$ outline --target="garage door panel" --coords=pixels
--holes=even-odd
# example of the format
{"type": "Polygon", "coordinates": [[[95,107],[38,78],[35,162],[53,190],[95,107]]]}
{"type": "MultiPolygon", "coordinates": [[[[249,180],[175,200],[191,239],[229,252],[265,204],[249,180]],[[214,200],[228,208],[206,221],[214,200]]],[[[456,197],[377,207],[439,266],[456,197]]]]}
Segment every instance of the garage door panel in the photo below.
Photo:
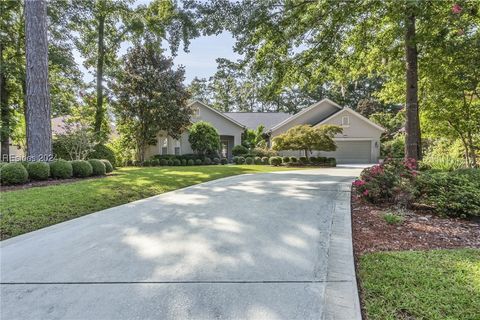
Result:
{"type": "Polygon", "coordinates": [[[323,156],[336,158],[337,163],[343,164],[366,163],[371,163],[371,141],[370,140],[366,141],[336,141],[337,146],[337,150],[333,152],[321,152],[320,154],[323,156]]]}

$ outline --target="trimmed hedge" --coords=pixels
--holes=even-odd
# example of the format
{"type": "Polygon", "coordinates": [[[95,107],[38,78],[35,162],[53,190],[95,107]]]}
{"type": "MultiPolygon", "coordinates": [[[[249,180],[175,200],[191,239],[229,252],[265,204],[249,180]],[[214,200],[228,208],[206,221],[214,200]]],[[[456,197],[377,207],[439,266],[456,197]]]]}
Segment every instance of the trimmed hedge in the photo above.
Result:
{"type": "MultiPolygon", "coordinates": [[[[101,160],[104,164],[105,165],[106,173],[109,173],[113,171],[114,170],[112,165],[109,160],[105,159],[101,159],[101,160]]],[[[158,166],[158,163],[157,164],[158,166]]]]}
{"type": "Polygon", "coordinates": [[[207,156],[204,160],[203,164],[207,165],[211,165],[212,164],[212,160],[208,157],[207,156]]]}
{"type": "Polygon", "coordinates": [[[73,160],[75,161],[71,161],[71,163],[73,171],[73,176],[75,177],[82,178],[87,177],[92,175],[93,171],[92,165],[87,161],[85,160],[73,160]]]}
{"type": "Polygon", "coordinates": [[[265,165],[268,165],[269,163],[269,157],[262,157],[261,159],[261,163],[265,165]]]}
{"type": "Polygon", "coordinates": [[[108,159],[114,168],[116,165],[116,160],[114,151],[110,148],[102,144],[98,144],[93,147],[93,151],[89,153],[87,159],[108,159]]]}
{"type": "Polygon", "coordinates": [[[192,166],[195,165],[195,161],[193,159],[189,159],[187,162],[188,166],[192,166]]]}
{"type": "Polygon", "coordinates": [[[175,159],[174,161],[173,159],[173,165],[176,166],[180,166],[181,165],[181,161],[179,159],[175,159]]]}
{"type": "Polygon", "coordinates": [[[271,158],[269,160],[271,165],[276,166],[280,166],[282,162],[282,158],[277,156],[273,157],[269,157],[271,158]]]}
{"type": "Polygon", "coordinates": [[[262,158],[257,156],[257,157],[254,158],[254,163],[257,165],[261,165],[262,163],[262,158]]]}
{"type": "Polygon", "coordinates": [[[232,150],[232,154],[235,156],[240,156],[248,154],[249,151],[245,146],[241,145],[235,145],[232,150]]]}
{"type": "Polygon", "coordinates": [[[29,178],[33,180],[46,180],[49,178],[50,174],[50,167],[48,163],[44,162],[30,162],[27,167],[27,170],[29,178]]]}
{"type": "Polygon", "coordinates": [[[7,185],[22,184],[28,182],[28,172],[22,164],[17,162],[12,162],[14,163],[10,163],[3,165],[0,169],[0,180],[2,185],[7,185]]]}
{"type": "Polygon", "coordinates": [[[105,175],[106,173],[106,167],[104,163],[100,160],[96,159],[89,159],[88,161],[92,168],[92,175],[95,176],[105,175]]]}
{"type": "Polygon", "coordinates": [[[187,160],[185,159],[181,159],[181,164],[182,166],[186,166],[187,164],[187,160]]]}
{"type": "Polygon", "coordinates": [[[166,166],[168,163],[167,159],[161,159],[160,158],[159,163],[161,166],[166,166]]]}
{"type": "Polygon", "coordinates": [[[226,158],[221,158],[220,162],[223,166],[224,165],[228,164],[228,159],[226,158]]]}
{"type": "Polygon", "coordinates": [[[291,159],[289,158],[291,157],[285,156],[283,157],[282,158],[282,162],[285,163],[289,163],[291,159]]]}
{"type": "Polygon", "coordinates": [[[195,161],[195,165],[202,165],[203,161],[200,159],[196,159],[195,161]]]}
{"type": "Polygon", "coordinates": [[[72,177],[73,175],[73,169],[72,164],[68,161],[61,159],[58,160],[50,163],[50,174],[52,178],[59,179],[67,179],[72,177]]]}
{"type": "Polygon", "coordinates": [[[250,165],[254,164],[254,158],[252,157],[248,157],[245,159],[245,163],[248,165],[250,165]]]}

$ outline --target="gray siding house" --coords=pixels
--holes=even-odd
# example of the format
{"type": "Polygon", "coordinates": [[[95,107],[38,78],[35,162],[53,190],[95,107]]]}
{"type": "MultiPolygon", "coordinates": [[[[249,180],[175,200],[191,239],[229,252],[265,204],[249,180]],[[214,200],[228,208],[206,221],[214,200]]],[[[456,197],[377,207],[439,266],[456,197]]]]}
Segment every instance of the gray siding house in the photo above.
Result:
{"type": "MultiPolygon", "coordinates": [[[[223,113],[216,110],[199,101],[192,102],[195,111],[191,122],[203,121],[208,122],[214,126],[219,132],[222,146],[220,152],[222,157],[232,158],[231,150],[234,146],[241,143],[241,136],[245,129],[255,129],[260,125],[264,125],[271,138],[283,133],[294,126],[304,124],[315,126],[326,124],[338,125],[343,127],[343,133],[334,137],[338,149],[334,152],[313,152],[313,155],[318,155],[336,158],[338,163],[378,163],[380,152],[380,137],[384,129],[350,108],[342,107],[328,99],[324,99],[294,115],[284,113],[264,112],[231,112],[223,113]]],[[[177,141],[163,132],[159,132],[157,138],[157,144],[150,146],[146,153],[147,158],[157,154],[168,154],[177,155],[193,153],[188,140],[188,132],[184,132],[177,141]]],[[[302,152],[296,151],[282,151],[280,155],[303,156],[302,152]]]]}

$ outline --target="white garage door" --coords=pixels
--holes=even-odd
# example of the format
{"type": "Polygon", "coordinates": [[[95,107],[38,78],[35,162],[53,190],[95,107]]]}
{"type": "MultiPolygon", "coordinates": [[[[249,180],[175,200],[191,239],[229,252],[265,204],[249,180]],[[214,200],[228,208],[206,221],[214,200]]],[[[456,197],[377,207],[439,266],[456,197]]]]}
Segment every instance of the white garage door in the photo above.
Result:
{"type": "Polygon", "coordinates": [[[370,163],[371,163],[371,141],[369,140],[367,141],[336,141],[337,146],[337,150],[334,152],[321,152],[322,156],[333,157],[337,159],[337,163],[344,164],[370,163]]]}

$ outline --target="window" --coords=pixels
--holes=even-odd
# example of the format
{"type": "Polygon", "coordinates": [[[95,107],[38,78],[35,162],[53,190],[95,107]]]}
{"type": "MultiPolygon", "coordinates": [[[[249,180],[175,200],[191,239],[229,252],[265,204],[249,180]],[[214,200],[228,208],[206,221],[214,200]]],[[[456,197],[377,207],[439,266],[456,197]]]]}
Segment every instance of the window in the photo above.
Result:
{"type": "Polygon", "coordinates": [[[163,141],[162,147],[161,150],[161,154],[164,155],[168,154],[168,139],[166,136],[163,141]]]}
{"type": "Polygon", "coordinates": [[[175,142],[174,153],[176,155],[180,155],[180,141],[176,140],[175,142]]]}
{"type": "Polygon", "coordinates": [[[349,116],[343,116],[342,119],[342,126],[348,126],[350,125],[349,116]]]}

